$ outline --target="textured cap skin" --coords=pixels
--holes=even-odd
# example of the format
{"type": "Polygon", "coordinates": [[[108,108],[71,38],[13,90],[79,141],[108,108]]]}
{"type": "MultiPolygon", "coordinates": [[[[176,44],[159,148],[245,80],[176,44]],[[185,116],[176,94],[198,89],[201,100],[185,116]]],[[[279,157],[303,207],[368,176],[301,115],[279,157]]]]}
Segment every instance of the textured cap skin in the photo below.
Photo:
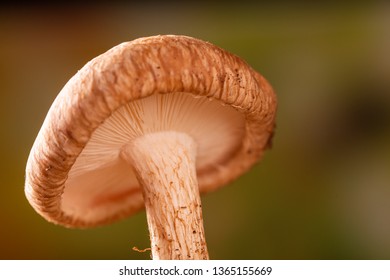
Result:
{"type": "Polygon", "coordinates": [[[245,116],[245,135],[240,150],[226,160],[225,164],[198,178],[199,185],[211,191],[230,182],[252,167],[261,157],[264,151],[269,145],[273,134],[276,109],[276,96],[268,82],[239,58],[209,43],[186,36],[164,35],[144,38],[120,44],[89,62],[71,78],[61,91],[53,103],[40,130],[29,155],[26,171],[25,193],[30,203],[36,211],[49,221],[69,227],[89,227],[106,224],[127,216],[141,209],[143,205],[127,205],[124,211],[93,221],[87,221],[68,215],[61,210],[61,200],[68,174],[77,157],[82,151],[95,129],[118,108],[127,103],[157,93],[184,92],[213,98],[233,107],[245,116]]]}

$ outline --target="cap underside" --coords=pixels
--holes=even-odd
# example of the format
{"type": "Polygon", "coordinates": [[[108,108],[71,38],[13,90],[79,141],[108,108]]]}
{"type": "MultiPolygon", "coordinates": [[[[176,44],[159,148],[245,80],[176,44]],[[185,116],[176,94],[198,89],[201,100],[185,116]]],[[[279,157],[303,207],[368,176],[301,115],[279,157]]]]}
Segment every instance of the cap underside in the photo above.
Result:
{"type": "MultiPolygon", "coordinates": [[[[134,139],[145,134],[162,131],[171,131],[184,132],[193,138],[197,144],[197,152],[196,165],[199,182],[202,182],[202,178],[221,166],[240,149],[245,130],[245,119],[243,115],[230,106],[226,106],[220,101],[201,96],[196,96],[189,93],[170,93],[168,94],[155,94],[148,97],[131,102],[119,108],[94,131],[89,141],[75,162],[68,175],[62,199],[62,210],[68,215],[86,222],[91,222],[109,217],[119,212],[135,212],[143,207],[142,194],[134,172],[131,166],[120,157],[121,148],[134,139]]],[[[201,183],[199,187],[200,192],[208,191],[201,183]]]]}

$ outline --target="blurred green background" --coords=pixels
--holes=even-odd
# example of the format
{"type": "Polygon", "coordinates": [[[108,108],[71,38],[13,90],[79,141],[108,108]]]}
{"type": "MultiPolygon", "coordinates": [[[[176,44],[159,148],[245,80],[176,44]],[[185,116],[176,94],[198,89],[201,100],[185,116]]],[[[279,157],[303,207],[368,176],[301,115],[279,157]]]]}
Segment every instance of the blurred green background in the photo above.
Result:
{"type": "Polygon", "coordinates": [[[117,44],[140,37],[161,34],[183,34],[209,41],[240,56],[268,79],[276,90],[279,102],[276,133],[272,150],[268,151],[262,161],[247,174],[229,186],[203,197],[203,212],[210,257],[214,259],[390,259],[390,7],[389,3],[372,1],[343,4],[307,4],[294,2],[246,4],[239,1],[221,4],[169,3],[87,5],[46,7],[42,6],[1,6],[0,11],[0,123],[1,127],[0,240],[0,259],[149,259],[149,253],[134,252],[131,247],[146,248],[150,246],[144,211],[128,219],[106,227],[84,230],[67,229],[47,223],[30,207],[24,195],[24,170],[29,151],[50,105],[62,87],[86,62],[117,44]]]}

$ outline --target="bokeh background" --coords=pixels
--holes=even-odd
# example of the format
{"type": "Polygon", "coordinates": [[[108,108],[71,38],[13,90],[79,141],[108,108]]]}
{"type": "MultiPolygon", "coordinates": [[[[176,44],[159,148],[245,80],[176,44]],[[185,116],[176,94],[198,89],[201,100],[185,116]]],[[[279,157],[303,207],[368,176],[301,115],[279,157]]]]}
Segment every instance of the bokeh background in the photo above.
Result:
{"type": "Polygon", "coordinates": [[[110,226],[85,230],[67,229],[45,222],[29,205],[24,195],[24,170],[29,151],[50,105],[62,87],[86,62],[117,44],[140,37],[161,34],[183,34],[209,41],[240,56],[268,79],[276,90],[279,102],[276,133],[272,149],[267,152],[262,161],[247,174],[227,187],[203,197],[205,228],[211,259],[390,259],[390,4],[376,1],[318,4],[287,2],[274,4],[262,1],[250,4],[241,1],[203,4],[157,1],[153,3],[123,4],[88,4],[72,6],[0,6],[0,124],[1,128],[0,193],[0,259],[150,259],[149,253],[133,252],[132,247],[149,248],[148,231],[144,212],[110,226]]]}

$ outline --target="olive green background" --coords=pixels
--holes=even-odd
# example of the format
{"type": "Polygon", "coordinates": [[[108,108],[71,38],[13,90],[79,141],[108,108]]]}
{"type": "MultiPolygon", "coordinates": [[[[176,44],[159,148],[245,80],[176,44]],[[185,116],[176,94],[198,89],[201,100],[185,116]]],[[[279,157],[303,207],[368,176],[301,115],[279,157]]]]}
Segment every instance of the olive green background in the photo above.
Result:
{"type": "Polygon", "coordinates": [[[368,1],[343,4],[310,4],[295,2],[246,4],[239,1],[216,4],[175,3],[121,4],[46,7],[42,6],[5,6],[0,8],[0,123],[1,127],[0,194],[0,259],[150,259],[149,253],[133,252],[132,247],[149,248],[148,231],[144,212],[110,226],[85,230],[68,229],[48,223],[31,208],[24,196],[24,170],[29,151],[50,105],[62,87],[86,62],[117,44],[140,37],[161,34],[183,34],[209,41],[240,56],[268,79],[276,90],[279,102],[276,132],[272,149],[267,152],[262,161],[249,172],[227,187],[202,197],[206,235],[211,259],[390,259],[390,5],[383,2],[368,1]]]}

